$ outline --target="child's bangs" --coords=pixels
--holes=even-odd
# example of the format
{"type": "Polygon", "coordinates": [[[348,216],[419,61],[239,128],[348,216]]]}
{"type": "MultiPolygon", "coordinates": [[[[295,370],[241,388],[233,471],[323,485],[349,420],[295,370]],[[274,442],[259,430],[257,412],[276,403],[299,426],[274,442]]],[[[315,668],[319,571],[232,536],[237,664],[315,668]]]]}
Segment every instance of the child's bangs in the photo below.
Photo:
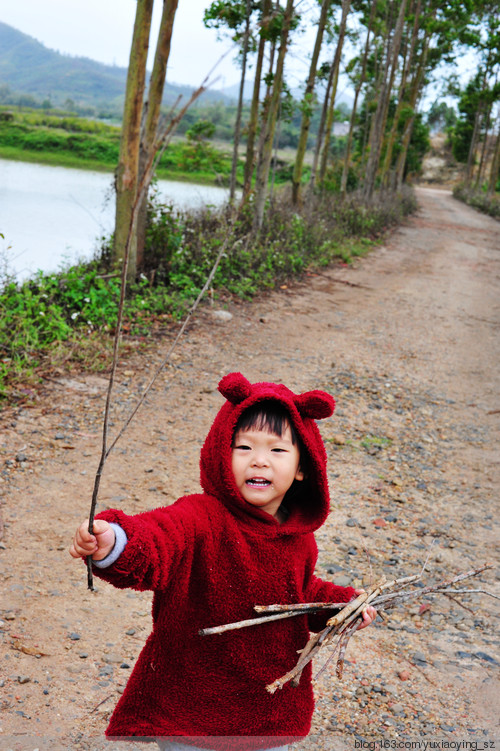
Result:
{"type": "Polygon", "coordinates": [[[234,435],[240,431],[257,430],[267,432],[282,437],[288,428],[290,428],[292,444],[299,445],[299,440],[297,434],[292,424],[287,410],[278,402],[267,401],[257,403],[245,411],[240,417],[235,428],[234,435]]]}

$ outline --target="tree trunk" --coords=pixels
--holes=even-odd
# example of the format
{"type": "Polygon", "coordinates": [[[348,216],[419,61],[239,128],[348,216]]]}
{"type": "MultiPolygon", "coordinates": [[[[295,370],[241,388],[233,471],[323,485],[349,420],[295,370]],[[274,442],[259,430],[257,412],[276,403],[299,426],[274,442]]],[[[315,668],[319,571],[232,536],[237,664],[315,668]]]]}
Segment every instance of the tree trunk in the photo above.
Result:
{"type": "Polygon", "coordinates": [[[353,136],[357,110],[357,104],[362,86],[365,80],[368,55],[370,47],[370,36],[375,15],[377,0],[372,0],[370,14],[370,18],[368,23],[366,39],[359,80],[355,88],[355,95],[350,118],[348,138],[347,141],[341,181],[341,194],[345,196],[347,189],[347,184],[353,136]]]}
{"type": "MultiPolygon", "coordinates": [[[[115,178],[116,194],[116,207],[114,241],[112,259],[113,265],[118,266],[124,262],[126,246],[131,226],[132,215],[137,193],[139,168],[140,131],[143,108],[146,68],[153,0],[137,0],[137,6],[127,78],[119,160],[115,178]]],[[[134,280],[136,276],[136,243],[131,241],[129,249],[127,280],[134,280]]]]}
{"type": "Polygon", "coordinates": [[[333,72],[332,84],[326,122],[323,146],[319,175],[319,179],[321,183],[324,181],[327,166],[334,119],[334,112],[338,81],[341,58],[346,28],[347,18],[350,8],[350,0],[343,0],[342,5],[342,13],[336,50],[332,66],[333,72]]]}
{"type": "Polygon", "coordinates": [[[230,188],[229,201],[233,204],[236,190],[236,176],[238,160],[238,154],[241,131],[241,120],[243,104],[244,90],[247,62],[250,31],[250,18],[252,10],[252,0],[247,0],[246,5],[246,11],[245,28],[243,44],[242,69],[235,126],[233,145],[232,167],[230,181],[230,188]]]}
{"type": "Polygon", "coordinates": [[[494,152],[490,171],[487,196],[490,200],[494,196],[499,176],[500,162],[500,116],[498,122],[498,133],[496,139],[494,152]]]}
{"type": "Polygon", "coordinates": [[[489,102],[486,107],[486,111],[484,121],[485,122],[484,135],[479,164],[475,185],[476,190],[480,189],[481,183],[483,179],[485,170],[487,147],[489,136],[489,123],[493,106],[493,102],[489,102]]]}
{"type": "MultiPolygon", "coordinates": [[[[163,9],[152,74],[149,86],[148,99],[145,108],[145,118],[143,122],[140,151],[139,182],[143,180],[147,165],[157,145],[159,121],[168,61],[171,47],[171,41],[175,16],[179,0],[164,0],[163,9]]],[[[146,192],[139,208],[137,227],[137,271],[141,270],[144,263],[144,253],[147,219],[148,196],[146,192]]]]}
{"type": "Polygon", "coordinates": [[[465,181],[466,187],[470,187],[472,182],[477,146],[482,118],[484,105],[482,101],[480,101],[476,112],[472,137],[470,143],[466,171],[466,176],[465,181]]]}
{"type": "Polygon", "coordinates": [[[421,4],[421,0],[417,0],[416,7],[412,8],[412,12],[414,19],[409,50],[405,50],[403,69],[400,82],[398,94],[398,98],[390,133],[387,140],[383,165],[381,172],[382,183],[388,188],[391,180],[391,169],[393,153],[397,138],[399,129],[399,124],[404,105],[407,103],[407,86],[409,71],[413,68],[419,28],[420,22],[421,4]]]}
{"type": "Polygon", "coordinates": [[[262,30],[267,23],[271,10],[271,0],[264,0],[262,12],[261,32],[258,48],[250,115],[247,132],[247,144],[244,177],[243,197],[242,200],[244,202],[250,193],[255,157],[255,141],[257,132],[261,81],[266,40],[262,30]]]}
{"type": "Polygon", "coordinates": [[[293,12],[294,0],[287,0],[283,21],[280,44],[273,84],[272,93],[266,120],[263,126],[261,157],[258,166],[256,182],[255,212],[253,222],[253,231],[260,231],[263,223],[265,203],[266,199],[273,143],[282,89],[284,64],[293,12]]]}
{"type": "Polygon", "coordinates": [[[319,56],[321,49],[329,8],[332,0],[323,0],[321,10],[313,53],[311,59],[308,77],[303,98],[303,107],[300,132],[297,148],[292,181],[292,201],[295,205],[300,203],[301,182],[303,166],[310,126],[312,111],[312,102],[314,90],[319,56]]]}
{"type": "Polygon", "coordinates": [[[391,93],[398,64],[398,59],[404,25],[407,0],[401,0],[398,18],[391,46],[383,84],[374,118],[373,138],[371,142],[366,171],[364,194],[366,200],[371,200],[375,187],[375,182],[379,164],[383,138],[389,106],[391,93]]]}

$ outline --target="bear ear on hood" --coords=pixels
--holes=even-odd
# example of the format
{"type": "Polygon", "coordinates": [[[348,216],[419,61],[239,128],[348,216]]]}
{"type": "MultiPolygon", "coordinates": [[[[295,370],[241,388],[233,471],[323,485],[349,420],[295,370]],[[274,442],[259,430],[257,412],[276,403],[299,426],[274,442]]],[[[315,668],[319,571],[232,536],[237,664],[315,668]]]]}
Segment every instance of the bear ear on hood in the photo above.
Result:
{"type": "Polygon", "coordinates": [[[335,408],[335,400],[326,392],[318,390],[314,390],[299,395],[294,398],[294,402],[299,412],[303,417],[307,417],[315,419],[322,419],[332,415],[335,408]]]}
{"type": "Polygon", "coordinates": [[[233,404],[237,404],[245,400],[251,394],[251,384],[242,374],[238,372],[228,374],[222,378],[218,385],[218,390],[227,400],[233,404]]]}

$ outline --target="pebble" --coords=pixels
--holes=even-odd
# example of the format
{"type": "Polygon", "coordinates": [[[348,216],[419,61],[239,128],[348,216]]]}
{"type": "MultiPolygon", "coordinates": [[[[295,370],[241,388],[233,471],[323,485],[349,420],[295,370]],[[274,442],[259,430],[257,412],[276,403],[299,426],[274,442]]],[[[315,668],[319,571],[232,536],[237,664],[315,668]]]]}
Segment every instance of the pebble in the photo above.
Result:
{"type": "Polygon", "coordinates": [[[102,657],[103,662],[109,664],[118,664],[123,662],[123,658],[120,656],[116,654],[111,653],[102,657]]]}
{"type": "Polygon", "coordinates": [[[218,311],[213,311],[212,315],[215,320],[219,322],[228,322],[232,320],[233,316],[229,311],[223,310],[216,310],[218,311]]]}
{"type": "Polygon", "coordinates": [[[23,675],[19,675],[21,676],[18,676],[17,680],[19,684],[25,684],[30,682],[31,680],[31,678],[27,676],[23,675]]]}
{"type": "Polygon", "coordinates": [[[415,652],[412,657],[412,661],[417,664],[424,665],[428,664],[428,661],[426,655],[421,652],[415,652]]]}
{"type": "Polygon", "coordinates": [[[80,640],[81,636],[77,633],[75,632],[73,632],[69,634],[69,639],[74,641],[79,640],[80,640]]]}

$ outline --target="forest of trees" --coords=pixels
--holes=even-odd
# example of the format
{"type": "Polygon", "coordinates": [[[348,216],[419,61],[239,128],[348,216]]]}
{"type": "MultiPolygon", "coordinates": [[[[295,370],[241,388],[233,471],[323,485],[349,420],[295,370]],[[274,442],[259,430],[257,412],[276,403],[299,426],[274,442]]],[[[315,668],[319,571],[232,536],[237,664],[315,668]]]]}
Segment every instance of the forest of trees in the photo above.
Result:
{"type": "MultiPolygon", "coordinates": [[[[322,0],[307,3],[294,0],[214,0],[205,10],[205,24],[231,36],[237,47],[242,76],[233,135],[233,167],[230,186],[230,200],[235,212],[251,205],[253,233],[261,229],[272,186],[273,155],[290,108],[290,91],[287,82],[287,61],[304,24],[315,25],[314,47],[307,52],[310,63],[300,105],[300,126],[291,175],[291,199],[298,212],[306,201],[320,200],[324,192],[337,192],[340,201],[348,191],[357,190],[360,200],[370,204],[377,190],[399,191],[408,174],[415,172],[428,145],[428,131],[421,114],[421,102],[446,65],[469,52],[475,63],[464,89],[450,78],[447,91],[458,99],[459,116],[454,124],[453,147],[456,157],[466,162],[466,182],[493,192],[497,189],[500,149],[499,107],[500,95],[500,25],[497,0],[322,0]],[[337,111],[340,74],[348,76],[355,94],[342,154],[338,153],[332,134],[337,111]],[[244,177],[238,201],[236,175],[242,147],[244,151],[244,177]],[[244,107],[244,82],[252,77],[253,91],[250,107],[244,107]],[[317,117],[314,140],[311,145],[311,118],[317,117]]],[[[128,278],[135,278],[143,263],[147,194],[156,152],[164,145],[183,114],[177,111],[166,123],[160,108],[178,0],[165,0],[152,76],[146,91],[146,61],[154,0],[138,0],[126,93],[120,159],[117,174],[117,216],[114,246],[115,264],[123,259],[128,236],[131,236],[128,278]]],[[[204,90],[193,93],[192,102],[204,90]]]]}

